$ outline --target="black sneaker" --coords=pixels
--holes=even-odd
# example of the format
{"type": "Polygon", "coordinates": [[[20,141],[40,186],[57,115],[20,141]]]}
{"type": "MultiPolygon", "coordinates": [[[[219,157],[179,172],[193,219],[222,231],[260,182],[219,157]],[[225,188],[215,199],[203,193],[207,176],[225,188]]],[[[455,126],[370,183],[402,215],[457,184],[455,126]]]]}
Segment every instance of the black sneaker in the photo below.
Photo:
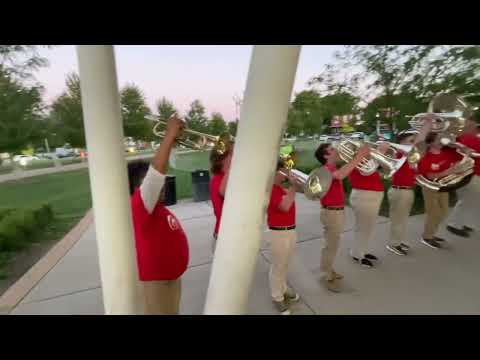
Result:
{"type": "Polygon", "coordinates": [[[290,315],[291,313],[289,307],[289,306],[286,300],[278,301],[273,300],[274,305],[278,312],[282,315],[290,315]]]}
{"type": "Polygon", "coordinates": [[[464,230],[468,232],[473,232],[474,230],[474,229],[467,226],[464,226],[463,229],[464,230]]]}
{"type": "Polygon", "coordinates": [[[373,266],[373,263],[369,260],[365,258],[360,259],[355,257],[352,257],[354,261],[365,267],[370,268],[374,267],[373,266]]]}
{"type": "Polygon", "coordinates": [[[446,242],[446,240],[445,239],[434,236],[434,240],[438,242],[446,242]]]}
{"type": "Polygon", "coordinates": [[[378,261],[378,258],[372,254],[366,254],[365,253],[364,258],[369,260],[372,261],[378,261]]]}
{"type": "Polygon", "coordinates": [[[448,225],[446,228],[448,231],[458,236],[465,237],[469,237],[469,232],[465,230],[456,228],[452,226],[448,225]]]}
{"type": "Polygon", "coordinates": [[[420,240],[420,242],[427,246],[428,246],[434,249],[438,249],[441,248],[440,243],[439,245],[435,239],[424,239],[423,236],[420,240]]]}
{"type": "Polygon", "coordinates": [[[392,252],[398,255],[403,256],[407,255],[406,251],[404,250],[403,249],[400,245],[396,246],[387,245],[386,248],[392,252]]]}
{"type": "Polygon", "coordinates": [[[410,250],[410,246],[404,243],[401,243],[399,246],[406,252],[408,252],[410,250]]]}

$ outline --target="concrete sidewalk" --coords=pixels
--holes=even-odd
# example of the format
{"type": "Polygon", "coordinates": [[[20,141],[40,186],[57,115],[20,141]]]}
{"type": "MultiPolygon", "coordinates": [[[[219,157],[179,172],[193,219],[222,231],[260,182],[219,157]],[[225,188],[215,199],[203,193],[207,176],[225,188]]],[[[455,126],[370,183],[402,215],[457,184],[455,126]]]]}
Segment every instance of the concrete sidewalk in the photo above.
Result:
{"type": "MultiPolygon", "coordinates": [[[[375,269],[365,269],[352,262],[348,254],[349,245],[353,238],[353,218],[351,209],[347,208],[347,223],[336,264],[336,270],[345,276],[343,293],[333,294],[323,289],[319,282],[319,263],[323,231],[319,222],[319,203],[306,200],[300,193],[297,197],[297,213],[299,242],[291,268],[289,280],[290,284],[301,296],[301,301],[291,309],[295,315],[312,314],[324,315],[337,314],[480,314],[480,287],[477,282],[480,275],[480,237],[478,233],[467,240],[450,234],[442,234],[449,242],[448,248],[440,250],[431,249],[417,242],[423,223],[423,216],[412,217],[409,223],[409,232],[412,248],[410,255],[402,257],[392,254],[385,249],[385,242],[389,229],[388,219],[380,217],[376,235],[371,245],[373,251],[381,260],[375,269]]],[[[72,248],[30,292],[12,312],[12,314],[103,314],[103,309],[94,228],[92,224],[72,248]]],[[[212,259],[211,250],[211,235],[214,224],[214,218],[210,203],[196,203],[184,201],[170,208],[181,221],[189,238],[191,259],[189,267],[182,280],[182,293],[181,314],[201,314],[204,306],[212,259]]],[[[248,310],[248,314],[277,314],[269,297],[268,274],[270,255],[267,244],[263,243],[257,261],[255,277],[251,292],[248,310]]]]}

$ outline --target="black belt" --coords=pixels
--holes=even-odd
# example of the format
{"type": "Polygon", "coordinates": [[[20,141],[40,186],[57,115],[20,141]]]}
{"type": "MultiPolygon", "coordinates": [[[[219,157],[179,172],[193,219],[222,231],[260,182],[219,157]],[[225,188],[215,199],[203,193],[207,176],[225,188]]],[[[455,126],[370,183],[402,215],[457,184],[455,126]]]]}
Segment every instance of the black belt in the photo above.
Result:
{"type": "Polygon", "coordinates": [[[392,185],[391,187],[395,189],[399,189],[412,190],[415,188],[413,187],[397,186],[392,185]]]}
{"type": "Polygon", "coordinates": [[[279,231],[283,231],[292,230],[296,228],[296,225],[291,225],[293,226],[281,227],[275,227],[277,226],[273,227],[274,226],[269,227],[270,230],[279,231]]]}
{"type": "Polygon", "coordinates": [[[344,210],[344,207],[336,207],[322,206],[323,209],[330,210],[338,210],[336,211],[344,210]]]}

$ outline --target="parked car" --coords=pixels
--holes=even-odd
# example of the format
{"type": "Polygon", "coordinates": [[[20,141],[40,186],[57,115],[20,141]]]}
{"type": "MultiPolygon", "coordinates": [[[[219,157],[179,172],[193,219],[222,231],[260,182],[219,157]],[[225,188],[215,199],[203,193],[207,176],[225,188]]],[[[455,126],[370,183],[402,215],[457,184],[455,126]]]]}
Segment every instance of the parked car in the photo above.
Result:
{"type": "Polygon", "coordinates": [[[25,166],[30,162],[34,160],[38,160],[40,159],[36,156],[22,155],[16,155],[15,157],[14,155],[13,161],[18,163],[22,166],[25,166]]]}
{"type": "Polygon", "coordinates": [[[329,138],[329,136],[327,135],[320,135],[319,138],[320,141],[323,142],[327,142],[329,138]]]}

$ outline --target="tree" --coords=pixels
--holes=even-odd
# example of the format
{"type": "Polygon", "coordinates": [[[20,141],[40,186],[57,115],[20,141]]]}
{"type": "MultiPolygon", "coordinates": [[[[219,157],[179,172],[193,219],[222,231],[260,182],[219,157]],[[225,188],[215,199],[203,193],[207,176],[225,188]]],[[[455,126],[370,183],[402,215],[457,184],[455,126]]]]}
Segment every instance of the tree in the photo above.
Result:
{"type": "Polygon", "coordinates": [[[221,113],[216,112],[212,114],[211,118],[208,124],[208,130],[207,132],[212,135],[219,135],[229,131],[226,123],[221,113]]]}
{"type": "Polygon", "coordinates": [[[76,73],[70,73],[66,79],[66,91],[56,98],[51,106],[50,119],[52,125],[52,129],[57,133],[57,135],[74,147],[85,147],[85,132],[84,127],[82,106],[81,102],[80,79],[76,73]]]}
{"type": "Polygon", "coordinates": [[[238,119],[232,122],[228,122],[227,127],[228,125],[228,131],[232,136],[236,136],[237,131],[238,127],[238,119]]]}
{"type": "Polygon", "coordinates": [[[205,107],[201,104],[200,100],[195,100],[190,104],[190,109],[185,117],[187,129],[188,128],[196,131],[205,132],[208,130],[208,120],[205,114],[205,107]]]}
{"type": "MultiPolygon", "coordinates": [[[[414,94],[421,98],[430,98],[439,92],[446,91],[462,94],[467,93],[478,93],[480,89],[480,79],[477,75],[480,71],[480,46],[426,45],[347,45],[343,51],[335,54],[336,63],[327,65],[324,72],[310,81],[310,85],[316,85],[330,93],[345,89],[361,99],[364,93],[369,93],[371,98],[385,95],[387,106],[391,106],[391,100],[393,96],[402,93],[414,94]]],[[[368,103],[369,99],[363,97],[363,102],[368,103]]]]}
{"type": "Polygon", "coordinates": [[[130,136],[137,139],[152,139],[153,136],[152,131],[152,122],[146,118],[152,113],[146,104],[144,96],[139,88],[134,84],[128,84],[121,90],[120,95],[122,115],[125,136],[130,136]]]}
{"type": "Polygon", "coordinates": [[[24,86],[7,72],[0,69],[0,152],[17,152],[23,149],[29,144],[39,140],[40,134],[40,129],[43,124],[41,120],[42,103],[41,98],[41,88],[35,86],[31,87],[24,86]]]}
{"type": "MultiPolygon", "coordinates": [[[[32,73],[39,68],[48,65],[48,61],[37,53],[40,46],[36,45],[0,45],[0,68],[3,69],[4,73],[15,79],[25,79],[33,77],[32,73]]],[[[43,46],[49,48],[53,46],[43,46]]]]}
{"type": "Polygon", "coordinates": [[[157,103],[157,109],[159,120],[165,121],[169,119],[174,113],[178,112],[173,103],[165,98],[166,97],[162,97],[157,103]]]}

